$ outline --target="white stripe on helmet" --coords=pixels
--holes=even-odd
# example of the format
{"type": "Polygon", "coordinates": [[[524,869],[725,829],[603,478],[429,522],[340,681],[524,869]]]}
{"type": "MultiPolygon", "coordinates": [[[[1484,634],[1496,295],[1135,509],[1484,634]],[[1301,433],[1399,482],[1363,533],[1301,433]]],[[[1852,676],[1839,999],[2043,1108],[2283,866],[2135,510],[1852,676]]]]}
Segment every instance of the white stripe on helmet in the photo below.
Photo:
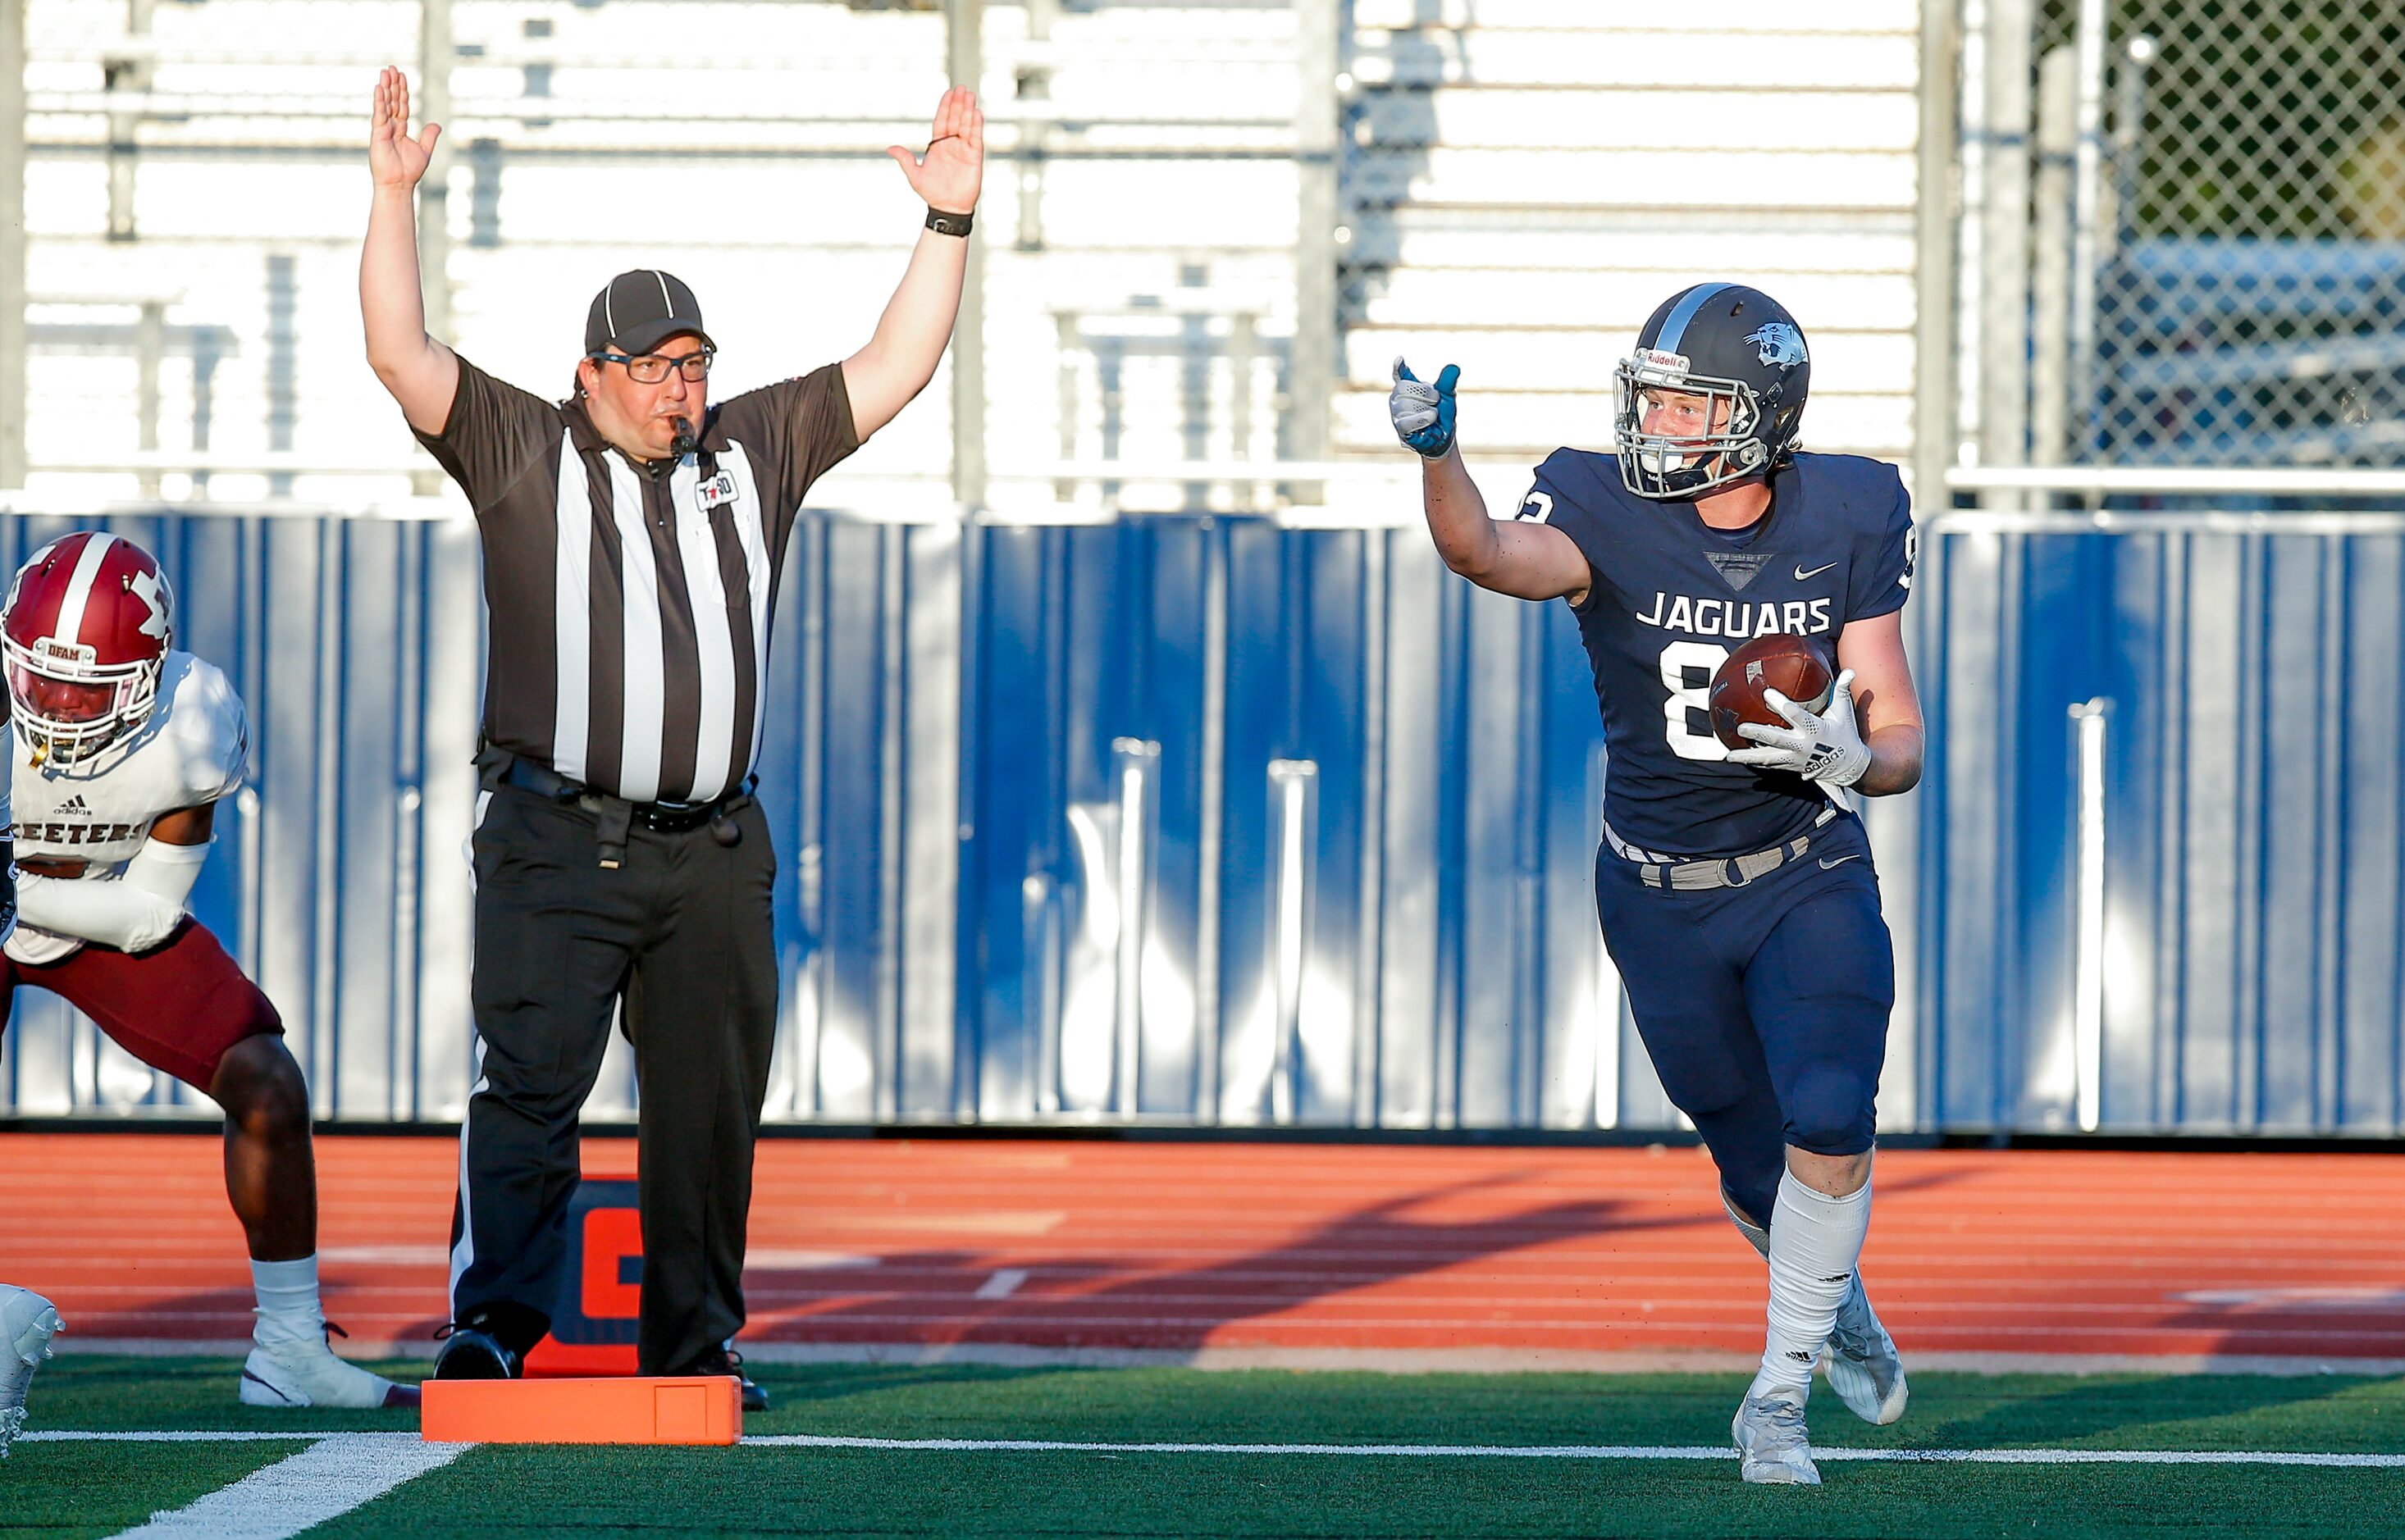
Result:
{"type": "Polygon", "coordinates": [[[116,538],[105,532],[93,532],[89,535],[62,602],[53,636],[61,642],[71,645],[80,642],[79,630],[101,567],[108,551],[116,542],[116,538]]]}

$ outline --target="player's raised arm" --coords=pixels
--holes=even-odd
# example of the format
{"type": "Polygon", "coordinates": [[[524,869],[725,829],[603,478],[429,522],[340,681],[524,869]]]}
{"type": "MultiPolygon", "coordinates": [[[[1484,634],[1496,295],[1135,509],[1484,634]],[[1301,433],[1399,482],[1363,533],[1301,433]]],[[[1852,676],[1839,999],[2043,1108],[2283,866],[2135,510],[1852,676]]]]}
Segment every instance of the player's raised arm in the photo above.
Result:
{"type": "Polygon", "coordinates": [[[1419,382],[1400,357],[1395,359],[1389,413],[1400,441],[1422,456],[1424,510],[1438,553],[1450,569],[1484,588],[1531,600],[1582,596],[1591,581],[1588,563],[1568,534],[1543,524],[1493,520],[1455,444],[1456,366],[1446,365],[1432,385],[1419,382]]]}
{"type": "Polygon", "coordinates": [[[373,95],[369,156],[373,192],[360,270],[360,292],[368,360],[415,428],[438,435],[445,426],[458,380],[457,359],[449,348],[427,333],[417,250],[415,192],[427,169],[442,129],[429,123],[414,138],[409,132],[410,102],[406,78],[398,68],[385,67],[373,95]]]}
{"type": "Polygon", "coordinates": [[[856,439],[863,442],[888,422],[931,381],[952,332],[962,296],[968,253],[968,235],[982,183],[983,117],[971,89],[955,86],[940,101],[925,152],[917,156],[900,145],[888,147],[914,191],[929,206],[926,221],[903,278],[867,343],[842,364],[844,388],[851,405],[856,439]]]}

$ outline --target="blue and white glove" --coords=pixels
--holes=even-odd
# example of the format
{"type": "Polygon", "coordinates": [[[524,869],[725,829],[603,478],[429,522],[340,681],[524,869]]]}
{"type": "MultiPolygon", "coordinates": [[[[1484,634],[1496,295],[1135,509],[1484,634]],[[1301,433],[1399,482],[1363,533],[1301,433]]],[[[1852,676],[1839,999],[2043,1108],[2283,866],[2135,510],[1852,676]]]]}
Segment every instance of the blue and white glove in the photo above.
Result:
{"type": "Polygon", "coordinates": [[[1432,385],[1417,380],[1399,355],[1393,360],[1393,386],[1389,398],[1390,417],[1400,441],[1427,458],[1442,458],[1454,445],[1456,408],[1455,391],[1460,371],[1458,366],[1446,364],[1432,385]]]}
{"type": "Polygon", "coordinates": [[[1818,715],[1774,690],[1765,690],[1762,698],[1790,724],[1785,730],[1745,721],[1737,726],[1737,734],[1765,747],[1731,751],[1728,761],[1759,768],[1786,770],[1821,784],[1849,787],[1868,770],[1873,756],[1860,735],[1850,686],[1855,674],[1847,668],[1835,679],[1829,707],[1818,715]]]}

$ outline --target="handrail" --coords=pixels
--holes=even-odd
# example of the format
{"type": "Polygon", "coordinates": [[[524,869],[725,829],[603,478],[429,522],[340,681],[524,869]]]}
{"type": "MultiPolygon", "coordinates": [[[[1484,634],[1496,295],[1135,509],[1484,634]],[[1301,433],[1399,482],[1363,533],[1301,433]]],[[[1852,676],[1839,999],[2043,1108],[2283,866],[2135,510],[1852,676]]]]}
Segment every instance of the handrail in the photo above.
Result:
{"type": "Polygon", "coordinates": [[[1953,490],[2040,491],[2097,494],[2226,494],[2287,496],[2405,496],[2405,469],[2275,469],[2192,467],[1974,466],[1950,468],[1946,480],[1953,490]]]}

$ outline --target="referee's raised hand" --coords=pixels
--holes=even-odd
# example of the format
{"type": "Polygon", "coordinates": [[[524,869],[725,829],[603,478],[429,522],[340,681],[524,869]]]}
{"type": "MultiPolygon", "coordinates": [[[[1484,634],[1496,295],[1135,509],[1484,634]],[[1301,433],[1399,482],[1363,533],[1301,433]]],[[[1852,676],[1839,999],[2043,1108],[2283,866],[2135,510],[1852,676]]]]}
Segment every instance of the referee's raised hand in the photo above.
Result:
{"type": "Polygon", "coordinates": [[[963,214],[973,212],[980,191],[984,144],[982,115],[972,89],[957,85],[948,90],[938,104],[927,149],[919,155],[897,144],[886,151],[900,165],[914,192],[934,210],[963,214]]]}
{"type": "Polygon", "coordinates": [[[409,88],[403,72],[395,66],[385,66],[373,92],[369,153],[372,177],[376,187],[413,190],[426,171],[442,129],[429,122],[415,139],[409,133],[410,104],[409,88]]]}

